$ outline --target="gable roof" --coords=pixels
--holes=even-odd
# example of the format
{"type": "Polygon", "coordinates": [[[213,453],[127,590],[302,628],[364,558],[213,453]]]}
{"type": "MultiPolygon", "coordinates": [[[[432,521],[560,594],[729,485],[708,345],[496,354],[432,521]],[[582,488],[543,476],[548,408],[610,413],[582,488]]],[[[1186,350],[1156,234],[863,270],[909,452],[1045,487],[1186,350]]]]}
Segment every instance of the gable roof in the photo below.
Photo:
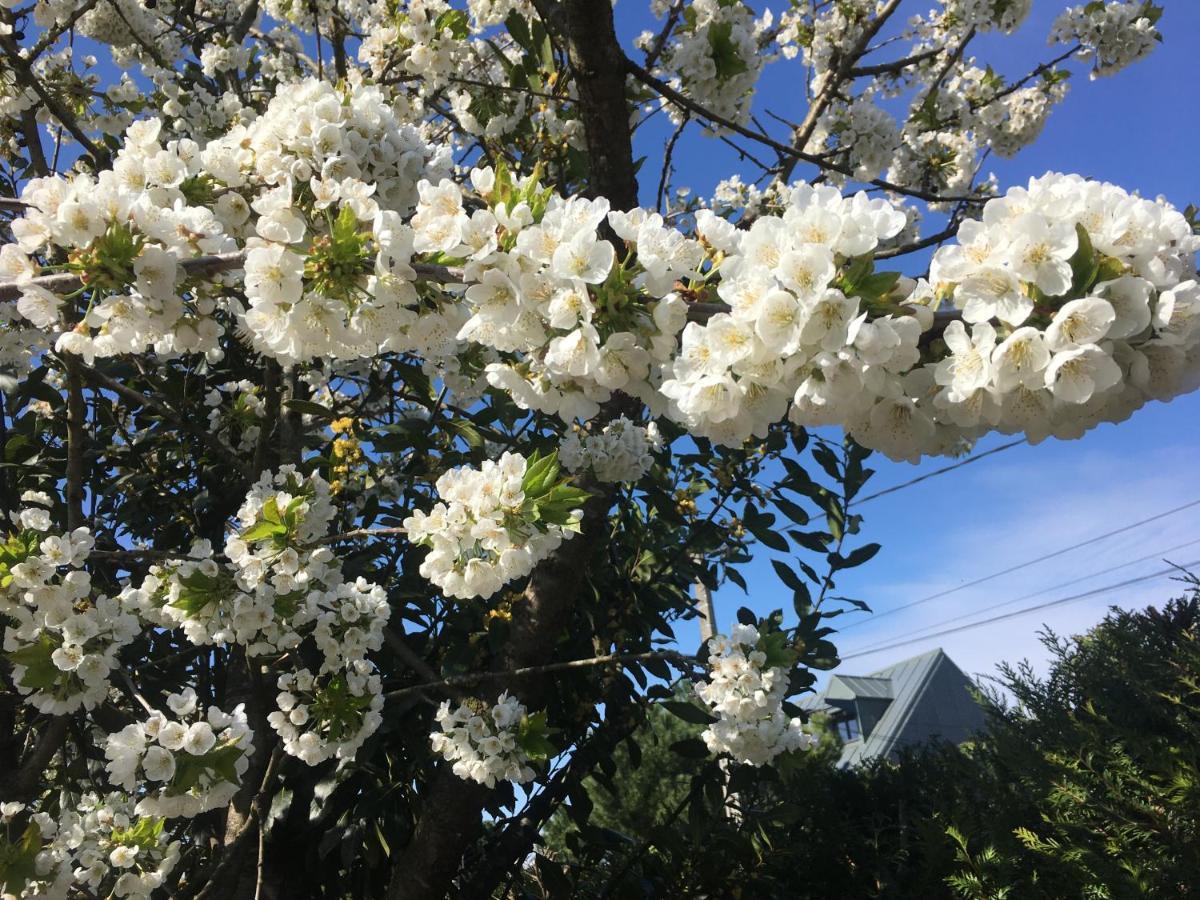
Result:
{"type": "Polygon", "coordinates": [[[897,663],[866,676],[833,675],[826,690],[808,698],[801,705],[813,711],[845,709],[852,704],[858,708],[857,716],[874,720],[865,739],[861,736],[844,744],[836,766],[843,768],[890,755],[902,748],[937,738],[956,743],[964,741],[985,726],[985,712],[972,694],[975,685],[940,648],[939,648],[897,663]]]}

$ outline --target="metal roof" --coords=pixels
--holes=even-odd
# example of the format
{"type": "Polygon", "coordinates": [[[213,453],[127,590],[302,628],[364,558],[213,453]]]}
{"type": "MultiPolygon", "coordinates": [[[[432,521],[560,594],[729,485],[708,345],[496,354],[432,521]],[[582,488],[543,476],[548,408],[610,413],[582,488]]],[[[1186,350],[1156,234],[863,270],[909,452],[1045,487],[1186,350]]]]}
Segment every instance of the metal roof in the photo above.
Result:
{"type": "Polygon", "coordinates": [[[847,707],[848,702],[871,707],[873,712],[889,700],[867,735],[845,743],[837,765],[842,768],[890,755],[901,748],[938,738],[956,743],[964,741],[985,726],[985,712],[973,695],[976,686],[939,647],[865,676],[833,675],[825,692],[804,699],[802,706],[813,711],[847,707]]]}
{"type": "Polygon", "coordinates": [[[826,697],[840,699],[865,698],[894,699],[894,691],[891,679],[875,677],[835,675],[831,678],[830,683],[825,692],[826,697]]]}

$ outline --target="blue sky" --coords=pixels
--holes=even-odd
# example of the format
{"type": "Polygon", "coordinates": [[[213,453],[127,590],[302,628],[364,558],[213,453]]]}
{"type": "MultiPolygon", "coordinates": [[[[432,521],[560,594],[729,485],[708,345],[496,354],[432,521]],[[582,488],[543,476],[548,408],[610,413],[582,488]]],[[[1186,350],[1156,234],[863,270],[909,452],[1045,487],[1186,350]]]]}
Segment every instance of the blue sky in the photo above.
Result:
{"type": "MultiPolygon", "coordinates": [[[[1017,447],[863,506],[863,541],[878,541],[884,549],[871,562],[847,575],[838,586],[842,593],[864,599],[878,612],[895,608],[1200,498],[1200,470],[1193,464],[1200,434],[1200,395],[1189,395],[1168,404],[1150,404],[1125,423],[1098,427],[1081,440],[1017,447]]],[[[1180,207],[1200,200],[1200,175],[1194,152],[1200,133],[1188,87],[1195,78],[1195,35],[1200,33],[1200,3],[1173,1],[1159,25],[1166,40],[1150,57],[1114,77],[1091,81],[1078,65],[1066,101],[1054,112],[1040,141],[1013,160],[992,159],[990,167],[1005,188],[1050,170],[1075,172],[1116,183],[1147,196],[1165,195],[1180,207]]],[[[1020,571],[874,621],[858,614],[836,620],[843,623],[860,622],[834,638],[845,655],[956,617],[1071,582],[998,610],[994,615],[1164,570],[1157,553],[1200,537],[1200,506],[1020,571]],[[1152,558],[1099,575],[1093,574],[1145,556],[1152,558]]],[[[999,661],[1028,658],[1040,667],[1046,660],[1035,633],[1045,624],[1062,634],[1079,633],[1100,619],[1109,605],[1139,606],[1167,599],[1173,587],[1165,576],[1109,594],[957,634],[846,661],[843,671],[861,674],[940,645],[969,673],[991,673],[999,661]]],[[[972,48],[977,57],[1013,79],[1057,53],[1045,44],[1051,21],[1066,3],[1039,1],[1029,19],[1013,38],[989,37],[972,48]]],[[[674,184],[707,194],[720,179],[743,169],[727,146],[694,130],[679,143],[674,184]]],[[[719,622],[727,624],[740,604],[764,612],[791,604],[768,563],[773,554],[762,549],[748,572],[749,597],[730,584],[715,595],[719,622]]],[[[805,111],[798,64],[782,61],[766,67],[757,107],[796,122],[805,111]]],[[[653,205],[664,138],[671,130],[660,115],[638,134],[639,152],[649,157],[641,178],[643,202],[653,205]]],[[[946,464],[942,459],[913,466],[875,457],[870,463],[878,472],[865,491],[880,490],[946,464]]],[[[650,26],[644,3],[619,0],[617,23],[627,41],[650,26]]],[[[1200,560],[1200,543],[1165,555],[1177,564],[1200,560]]],[[[981,451],[1011,439],[998,435],[979,444],[981,451]]],[[[683,645],[694,646],[698,632],[680,631],[683,645]]]]}

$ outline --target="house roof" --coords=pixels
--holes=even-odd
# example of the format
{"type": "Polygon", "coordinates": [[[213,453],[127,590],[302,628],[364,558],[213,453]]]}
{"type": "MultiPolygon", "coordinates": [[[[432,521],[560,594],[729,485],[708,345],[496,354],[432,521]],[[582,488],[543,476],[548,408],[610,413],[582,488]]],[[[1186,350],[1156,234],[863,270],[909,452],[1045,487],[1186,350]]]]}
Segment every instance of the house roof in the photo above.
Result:
{"type": "Polygon", "coordinates": [[[856,676],[833,675],[829,686],[824,693],[827,698],[848,699],[866,697],[884,699],[894,699],[895,695],[892,680],[888,678],[856,676]]]}
{"type": "Polygon", "coordinates": [[[845,708],[850,701],[856,704],[862,701],[877,709],[884,702],[888,703],[866,736],[845,742],[837,766],[843,768],[892,754],[901,748],[938,738],[956,743],[967,739],[985,724],[985,712],[973,695],[975,685],[940,648],[939,648],[897,663],[866,676],[833,675],[826,690],[805,700],[801,705],[813,711],[845,708]]]}

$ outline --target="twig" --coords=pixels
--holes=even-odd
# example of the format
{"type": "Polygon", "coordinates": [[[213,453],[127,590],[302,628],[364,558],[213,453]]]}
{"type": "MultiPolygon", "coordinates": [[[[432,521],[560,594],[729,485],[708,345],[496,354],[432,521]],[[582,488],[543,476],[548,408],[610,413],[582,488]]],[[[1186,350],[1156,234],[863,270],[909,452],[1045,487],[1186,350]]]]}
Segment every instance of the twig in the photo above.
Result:
{"type": "Polygon", "coordinates": [[[211,900],[216,896],[225,873],[239,857],[241,848],[251,831],[252,826],[259,823],[263,816],[262,808],[269,788],[281,761],[283,754],[279,746],[276,746],[271,755],[258,792],[251,802],[248,814],[238,833],[225,843],[221,850],[220,858],[216,865],[196,881],[203,881],[204,887],[194,895],[196,900],[211,900]]]}
{"type": "Polygon", "coordinates": [[[64,354],[59,357],[70,370],[73,365],[81,376],[95,386],[112,392],[131,402],[147,407],[182,429],[201,439],[222,461],[244,476],[254,474],[245,472],[244,461],[207,428],[193,422],[179,414],[157,398],[142,393],[114,379],[94,368],[83,364],[75,356],[64,354]]]}
{"type": "Polygon", "coordinates": [[[84,498],[83,473],[83,460],[85,435],[86,403],[83,393],[79,360],[72,355],[63,359],[67,374],[66,382],[67,404],[67,436],[66,493],[68,530],[74,530],[84,524],[83,502],[84,498]]]}
{"type": "MultiPolygon", "coordinates": [[[[771,148],[783,155],[813,164],[822,169],[835,171],[851,177],[856,177],[853,169],[830,162],[824,157],[797,149],[725,118],[690,99],[633,62],[627,61],[627,67],[632,74],[646,85],[653,88],[666,99],[704,119],[771,148]]],[[[929,202],[950,202],[975,199],[970,197],[940,195],[918,189],[908,188],[880,178],[865,182],[889,191],[929,202]]]]}
{"type": "Polygon", "coordinates": [[[361,528],[322,537],[313,541],[311,546],[318,546],[326,544],[335,543],[339,541],[382,536],[407,534],[407,530],[400,526],[389,527],[361,528]]]}
{"type": "MultiPolygon", "coordinates": [[[[58,294],[69,293],[84,286],[80,275],[73,273],[59,273],[39,276],[22,281],[0,281],[0,301],[19,299],[27,286],[33,285],[58,294]]],[[[234,251],[228,253],[198,256],[179,260],[178,265],[187,275],[199,277],[237,270],[243,267],[246,257],[245,251],[234,251]]],[[[459,277],[454,271],[445,266],[421,263],[415,263],[410,266],[418,276],[438,281],[453,281],[459,277]]]]}
{"type": "Polygon", "coordinates": [[[676,0],[672,6],[661,29],[655,39],[653,44],[647,53],[644,64],[647,69],[652,69],[665,49],[667,41],[683,10],[684,4],[683,0],[676,0]]]}
{"type": "MultiPolygon", "coordinates": [[[[793,149],[802,150],[806,147],[822,116],[848,77],[853,64],[863,56],[870,41],[891,17],[900,4],[901,0],[889,0],[886,4],[864,29],[861,35],[843,56],[834,70],[829,73],[820,91],[809,107],[802,122],[793,133],[791,143],[793,149]]],[[[776,179],[780,183],[785,183],[791,176],[797,158],[793,155],[788,162],[783,164],[776,179]]],[[[853,174],[851,170],[843,174],[853,174]]]]}
{"type": "Polygon", "coordinates": [[[657,194],[657,208],[660,213],[664,212],[664,200],[675,148],[678,141],[689,122],[691,118],[690,112],[686,112],[666,145],[657,194]]]}
{"type": "Polygon", "coordinates": [[[34,749],[20,767],[0,777],[0,801],[26,801],[36,794],[45,768],[64,743],[67,735],[70,720],[68,716],[53,716],[45,725],[34,749]]]}
{"type": "Polygon", "coordinates": [[[411,669],[429,681],[436,681],[438,676],[436,671],[430,666],[410,647],[402,635],[392,628],[386,627],[384,631],[384,638],[390,649],[411,669]]]}
{"type": "Polygon", "coordinates": [[[863,66],[856,66],[849,69],[847,73],[850,78],[869,77],[894,73],[926,60],[936,57],[944,51],[941,47],[913,54],[907,57],[887,63],[863,66]]]}
{"type": "Polygon", "coordinates": [[[118,667],[117,671],[130,694],[134,697],[147,713],[153,715],[156,711],[143,695],[137,688],[131,677],[126,670],[118,667]]]}
{"type": "Polygon", "coordinates": [[[83,130],[74,114],[56,97],[47,91],[33,72],[29,63],[22,57],[12,38],[6,38],[0,43],[18,81],[34,91],[50,113],[55,116],[90,155],[97,166],[105,166],[109,160],[109,154],[94,143],[83,130]]]}
{"type": "Polygon", "coordinates": [[[385,699],[390,701],[415,693],[439,689],[465,687],[485,682],[556,672],[650,660],[664,660],[672,662],[681,668],[691,668],[698,664],[695,658],[676,651],[663,650],[637,653],[615,654],[534,666],[521,667],[505,670],[464,674],[397,689],[384,694],[385,699]]]}
{"type": "MultiPolygon", "coordinates": [[[[14,281],[0,282],[0,300],[17,300],[28,285],[34,285],[58,294],[69,293],[82,287],[84,283],[79,275],[73,272],[39,276],[25,281],[14,281]]],[[[191,276],[204,276],[239,269],[244,265],[246,255],[243,250],[221,254],[197,256],[178,261],[178,266],[191,276]]]]}

